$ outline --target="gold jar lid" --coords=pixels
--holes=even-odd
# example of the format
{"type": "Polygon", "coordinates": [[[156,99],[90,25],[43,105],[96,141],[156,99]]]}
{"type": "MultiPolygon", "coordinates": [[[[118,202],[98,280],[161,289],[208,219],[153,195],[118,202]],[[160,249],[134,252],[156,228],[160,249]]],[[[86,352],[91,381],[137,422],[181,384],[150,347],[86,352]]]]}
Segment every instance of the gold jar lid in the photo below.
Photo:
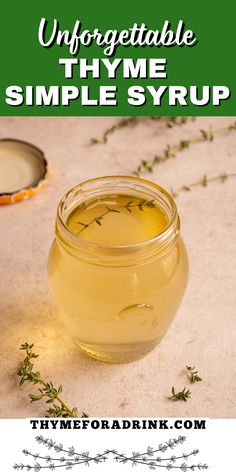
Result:
{"type": "Polygon", "coordinates": [[[0,204],[5,204],[14,203],[30,197],[36,194],[45,184],[48,177],[48,166],[43,151],[30,143],[20,140],[8,138],[0,139],[0,204]]]}

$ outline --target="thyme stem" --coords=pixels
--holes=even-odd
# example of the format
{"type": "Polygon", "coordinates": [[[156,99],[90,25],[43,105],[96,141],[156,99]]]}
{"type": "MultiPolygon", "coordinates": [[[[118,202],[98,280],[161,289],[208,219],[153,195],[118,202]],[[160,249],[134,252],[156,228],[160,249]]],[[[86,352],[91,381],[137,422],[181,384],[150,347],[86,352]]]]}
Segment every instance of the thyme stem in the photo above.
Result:
{"type": "Polygon", "coordinates": [[[100,140],[96,138],[91,138],[90,143],[91,144],[106,144],[108,140],[109,136],[117,130],[126,126],[128,126],[133,123],[137,122],[138,118],[139,117],[134,116],[130,116],[132,117],[123,118],[115,124],[113,125],[105,131],[101,139],[100,140]]]}
{"type": "MultiPolygon", "coordinates": [[[[141,117],[131,116],[132,117],[123,118],[107,129],[103,134],[102,139],[95,138],[91,138],[90,143],[91,145],[98,144],[106,144],[111,134],[112,134],[121,128],[131,126],[129,125],[135,124],[139,121],[141,117]]],[[[145,119],[150,119],[156,121],[165,123],[166,127],[171,128],[175,126],[181,126],[188,122],[189,120],[194,121],[196,117],[180,116],[166,116],[168,117],[160,116],[152,116],[148,117],[142,117],[145,119]]]]}
{"type": "Polygon", "coordinates": [[[183,185],[182,186],[175,190],[171,189],[171,193],[174,199],[175,198],[180,194],[178,193],[180,193],[184,191],[191,191],[192,188],[199,186],[205,187],[210,183],[217,181],[221,181],[223,183],[228,179],[234,177],[236,177],[236,173],[227,173],[225,172],[221,174],[213,177],[209,177],[205,174],[202,179],[198,180],[186,185],[187,184],[183,185]]]}
{"type": "Polygon", "coordinates": [[[213,130],[211,127],[209,130],[200,130],[199,134],[187,140],[181,140],[175,145],[170,146],[169,143],[160,155],[155,155],[152,159],[148,160],[142,160],[138,166],[133,172],[133,175],[139,176],[143,172],[147,171],[152,173],[155,166],[166,161],[170,158],[175,158],[177,153],[182,151],[185,149],[190,147],[190,145],[205,141],[212,142],[216,136],[219,136],[236,129],[236,121],[229,126],[213,130]]]}

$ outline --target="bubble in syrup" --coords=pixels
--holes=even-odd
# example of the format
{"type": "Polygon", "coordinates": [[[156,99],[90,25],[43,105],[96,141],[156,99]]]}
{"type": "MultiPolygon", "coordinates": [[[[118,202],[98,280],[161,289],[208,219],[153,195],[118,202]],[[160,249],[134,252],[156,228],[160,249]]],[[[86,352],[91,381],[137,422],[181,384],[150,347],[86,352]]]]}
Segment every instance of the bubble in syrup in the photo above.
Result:
{"type": "Polygon", "coordinates": [[[140,303],[138,304],[133,304],[126,307],[121,310],[117,315],[117,316],[120,320],[127,321],[136,319],[138,325],[143,326],[149,325],[153,327],[158,323],[157,317],[153,305],[145,303],[140,303]]]}

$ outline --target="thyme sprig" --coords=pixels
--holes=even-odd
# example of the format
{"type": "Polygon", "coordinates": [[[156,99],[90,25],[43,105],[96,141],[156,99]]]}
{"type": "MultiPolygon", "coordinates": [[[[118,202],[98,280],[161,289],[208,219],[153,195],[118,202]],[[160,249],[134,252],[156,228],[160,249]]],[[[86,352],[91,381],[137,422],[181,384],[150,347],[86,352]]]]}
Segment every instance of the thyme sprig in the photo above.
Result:
{"type": "Polygon", "coordinates": [[[194,369],[196,368],[195,367],[187,366],[186,367],[186,368],[188,372],[190,375],[190,377],[191,383],[198,382],[202,381],[202,378],[198,375],[198,371],[194,369]]]}
{"type": "MultiPolygon", "coordinates": [[[[129,126],[137,123],[141,118],[136,116],[130,116],[132,117],[123,118],[113,125],[104,131],[101,139],[95,138],[91,138],[90,143],[91,145],[98,144],[106,144],[110,136],[111,135],[118,130],[125,127],[129,127],[129,126]]],[[[153,116],[149,117],[144,117],[152,120],[160,122],[161,121],[165,123],[167,128],[172,128],[175,126],[181,126],[188,122],[189,120],[194,121],[196,117],[181,116],[183,117],[175,116],[170,116],[166,117],[160,116],[153,116]]]]}
{"type": "Polygon", "coordinates": [[[191,191],[192,188],[200,186],[203,187],[207,187],[209,183],[216,182],[214,181],[219,181],[223,183],[230,178],[235,177],[236,177],[236,173],[230,173],[225,172],[213,177],[208,177],[205,173],[202,178],[198,180],[188,184],[185,184],[175,190],[171,189],[171,194],[173,198],[175,198],[182,192],[191,191]]]}
{"type": "Polygon", "coordinates": [[[236,129],[236,121],[229,126],[213,130],[213,127],[208,130],[200,130],[200,133],[190,139],[181,139],[177,144],[173,145],[167,145],[164,149],[160,155],[155,155],[152,159],[148,160],[142,160],[138,166],[133,172],[133,175],[139,176],[143,172],[153,172],[155,166],[166,161],[171,158],[175,158],[177,153],[182,151],[185,149],[190,147],[190,145],[205,141],[212,142],[215,137],[226,133],[236,129]]]}
{"type": "Polygon", "coordinates": [[[191,391],[186,389],[188,388],[186,387],[184,387],[184,389],[182,391],[176,392],[174,387],[172,387],[172,395],[168,398],[173,401],[177,401],[181,400],[186,402],[188,398],[191,398],[191,391]]]}
{"type": "MultiPolygon", "coordinates": [[[[182,400],[186,402],[188,398],[191,398],[191,391],[186,389],[188,388],[186,387],[184,387],[182,391],[176,392],[174,387],[172,387],[172,395],[168,397],[170,399],[168,400],[177,401],[182,400]]],[[[187,366],[186,367],[187,371],[190,377],[191,384],[192,383],[202,381],[202,379],[198,374],[198,372],[195,367],[187,366]]]]}
{"type": "MultiPolygon", "coordinates": [[[[29,397],[32,402],[38,401],[42,399],[47,399],[45,403],[53,405],[47,410],[47,414],[54,417],[72,417],[76,418],[79,416],[77,408],[72,408],[68,407],[61,397],[62,387],[61,385],[56,389],[51,381],[47,382],[47,381],[43,379],[39,371],[34,371],[34,365],[31,361],[39,356],[33,352],[33,344],[28,344],[27,342],[21,345],[20,350],[26,351],[26,356],[21,367],[18,372],[18,374],[21,378],[20,385],[22,385],[26,382],[31,383],[34,385],[37,385],[38,389],[37,394],[30,394],[29,397]]],[[[81,417],[85,417],[89,416],[86,413],[82,412],[81,417]]]]}
{"type": "MultiPolygon", "coordinates": [[[[125,209],[131,213],[133,208],[137,208],[141,211],[143,211],[145,207],[152,208],[156,207],[155,200],[142,200],[138,203],[134,203],[131,199],[126,205],[122,205],[116,208],[112,208],[107,206],[105,211],[97,216],[93,218],[87,223],[80,221],[76,222],[83,227],[76,233],[79,234],[94,222],[101,227],[103,218],[108,214],[112,212],[116,213],[120,213],[120,210],[125,209]]],[[[236,177],[236,173],[230,173],[225,172],[213,177],[208,177],[206,174],[200,179],[191,183],[183,185],[175,190],[171,187],[170,192],[173,198],[175,198],[182,192],[191,191],[192,188],[200,186],[207,187],[209,183],[216,182],[214,181],[219,181],[223,183],[227,180],[233,177],[236,177]]]]}
{"type": "Polygon", "coordinates": [[[83,227],[76,233],[79,234],[89,226],[95,222],[97,225],[101,226],[103,218],[108,214],[112,212],[116,213],[120,213],[120,210],[124,209],[131,213],[133,208],[136,208],[141,211],[144,211],[144,208],[152,208],[156,207],[155,201],[153,199],[151,200],[146,200],[144,199],[137,203],[136,203],[132,200],[130,200],[127,204],[118,206],[116,209],[106,206],[106,210],[102,213],[98,215],[93,218],[87,223],[80,221],[76,222],[83,227]]]}

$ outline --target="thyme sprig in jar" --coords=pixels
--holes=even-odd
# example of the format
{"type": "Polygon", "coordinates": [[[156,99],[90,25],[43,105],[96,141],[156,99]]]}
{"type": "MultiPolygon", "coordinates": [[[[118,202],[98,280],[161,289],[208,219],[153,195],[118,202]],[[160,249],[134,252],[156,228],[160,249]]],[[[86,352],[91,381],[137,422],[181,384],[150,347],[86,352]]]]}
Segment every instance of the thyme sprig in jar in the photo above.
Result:
{"type": "Polygon", "coordinates": [[[176,206],[171,196],[159,186],[146,180],[134,177],[122,176],[108,176],[87,181],[71,189],[62,199],[58,207],[55,229],[55,238],[50,252],[48,264],[49,283],[62,317],[81,350],[94,358],[108,362],[128,362],[139,358],[154,348],[161,340],[169,328],[176,314],[186,287],[188,276],[188,260],[186,250],[180,232],[180,224],[176,206]]]}

